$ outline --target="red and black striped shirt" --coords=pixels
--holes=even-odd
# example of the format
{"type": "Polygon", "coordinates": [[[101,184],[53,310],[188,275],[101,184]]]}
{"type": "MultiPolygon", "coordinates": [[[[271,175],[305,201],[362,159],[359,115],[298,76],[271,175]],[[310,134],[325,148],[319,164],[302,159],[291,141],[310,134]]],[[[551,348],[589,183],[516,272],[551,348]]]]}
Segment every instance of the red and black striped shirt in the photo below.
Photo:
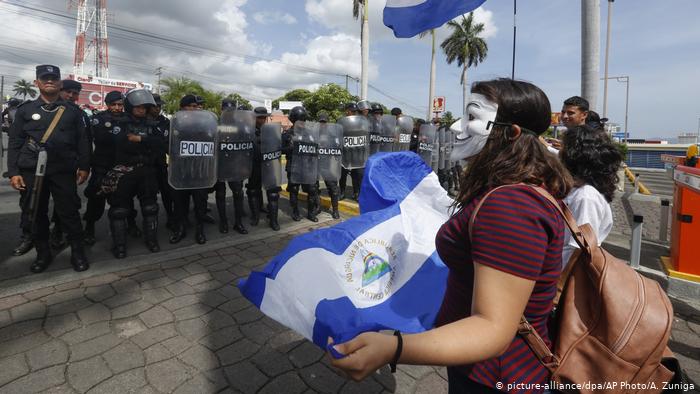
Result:
{"type": "MultiPolygon", "coordinates": [[[[441,228],[436,237],[437,252],[450,270],[448,278],[447,288],[438,318],[438,325],[444,325],[470,316],[474,275],[473,261],[510,274],[536,282],[535,286],[525,309],[525,315],[543,339],[551,346],[547,325],[561,267],[561,258],[564,236],[564,222],[554,207],[533,189],[523,185],[499,189],[489,196],[480,209],[472,231],[473,244],[469,238],[469,219],[480,198],[476,199],[453,215],[441,228]]],[[[498,381],[505,385],[521,383],[544,384],[549,381],[549,374],[521,337],[516,336],[506,352],[501,356],[461,368],[467,377],[479,383],[495,388],[498,381]]],[[[513,393],[537,393],[543,390],[512,390],[513,393]]]]}

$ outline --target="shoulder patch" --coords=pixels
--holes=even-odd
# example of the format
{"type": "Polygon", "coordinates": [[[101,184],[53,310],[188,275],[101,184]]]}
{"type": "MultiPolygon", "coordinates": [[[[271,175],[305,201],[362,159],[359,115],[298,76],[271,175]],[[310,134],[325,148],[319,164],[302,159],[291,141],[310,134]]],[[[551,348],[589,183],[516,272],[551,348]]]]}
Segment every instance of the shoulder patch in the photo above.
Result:
{"type": "Polygon", "coordinates": [[[99,124],[100,122],[98,118],[96,117],[95,117],[91,120],[91,124],[95,126],[99,124]]]}

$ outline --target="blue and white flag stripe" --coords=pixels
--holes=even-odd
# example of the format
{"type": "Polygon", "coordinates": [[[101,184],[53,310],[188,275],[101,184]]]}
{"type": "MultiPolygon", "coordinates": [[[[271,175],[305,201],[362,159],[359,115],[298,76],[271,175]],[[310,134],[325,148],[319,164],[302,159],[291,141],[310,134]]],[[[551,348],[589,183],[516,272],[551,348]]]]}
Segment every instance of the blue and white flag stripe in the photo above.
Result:
{"type": "Polygon", "coordinates": [[[262,272],[255,272],[239,284],[242,293],[265,314],[298,332],[323,348],[329,335],[336,342],[343,342],[366,330],[399,329],[406,332],[418,332],[432,327],[444,293],[447,270],[435,252],[435,236],[440,226],[446,221],[451,200],[439,183],[436,175],[412,152],[373,155],[368,162],[361,193],[361,215],[327,229],[321,229],[295,238],[282,253],[274,258],[262,272]]]}
{"type": "Polygon", "coordinates": [[[385,25],[393,30],[396,37],[401,38],[409,38],[421,33],[441,26],[450,20],[458,16],[472,11],[482,5],[486,0],[388,0],[384,9],[383,20],[385,25]]]}

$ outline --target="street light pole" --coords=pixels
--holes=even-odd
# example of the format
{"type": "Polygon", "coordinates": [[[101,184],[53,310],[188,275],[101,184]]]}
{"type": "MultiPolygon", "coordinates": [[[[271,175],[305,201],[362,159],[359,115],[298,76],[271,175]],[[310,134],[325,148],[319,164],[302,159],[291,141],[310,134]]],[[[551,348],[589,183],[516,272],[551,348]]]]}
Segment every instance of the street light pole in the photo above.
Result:
{"type": "Polygon", "coordinates": [[[611,32],[612,3],[615,1],[613,0],[608,0],[607,22],[606,41],[605,59],[604,74],[604,86],[603,109],[603,118],[607,117],[607,104],[608,82],[608,71],[609,55],[611,32]]]}
{"type": "MultiPolygon", "coordinates": [[[[619,82],[626,83],[626,90],[625,111],[625,141],[626,143],[629,137],[628,122],[628,115],[629,93],[629,76],[616,76],[614,77],[600,78],[605,80],[610,79],[614,79],[619,82]]],[[[700,129],[699,134],[700,136],[700,129]]],[[[605,117],[607,116],[602,116],[605,117]]]]}

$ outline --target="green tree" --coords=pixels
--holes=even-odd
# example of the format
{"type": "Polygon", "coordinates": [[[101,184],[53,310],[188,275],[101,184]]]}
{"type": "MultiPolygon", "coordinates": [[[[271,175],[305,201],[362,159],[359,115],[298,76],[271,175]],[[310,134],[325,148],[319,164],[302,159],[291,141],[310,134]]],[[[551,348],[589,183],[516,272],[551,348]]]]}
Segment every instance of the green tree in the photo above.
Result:
{"type": "Polygon", "coordinates": [[[188,94],[202,95],[204,89],[200,83],[183,76],[181,77],[171,77],[165,78],[160,82],[165,88],[165,93],[162,94],[162,98],[164,102],[164,110],[168,113],[174,113],[178,111],[180,99],[184,96],[188,94]]]}
{"type": "Polygon", "coordinates": [[[15,82],[13,86],[13,91],[17,97],[20,94],[25,101],[28,94],[32,99],[37,95],[37,91],[33,84],[26,80],[22,79],[15,82]]]}
{"type": "Polygon", "coordinates": [[[282,96],[272,102],[272,108],[279,108],[279,101],[300,101],[302,102],[312,95],[310,91],[306,89],[295,89],[286,93],[282,96]]]}
{"type": "Polygon", "coordinates": [[[312,119],[316,119],[319,111],[324,111],[329,115],[329,120],[333,122],[344,115],[343,105],[349,102],[353,102],[357,101],[357,97],[353,96],[344,88],[334,83],[330,83],[322,86],[303,101],[303,105],[312,119]]]}
{"type": "Polygon", "coordinates": [[[452,30],[452,34],[442,42],[441,47],[445,53],[448,64],[452,64],[456,60],[458,64],[462,68],[461,81],[463,92],[463,115],[466,110],[466,102],[469,87],[467,83],[467,71],[469,67],[476,66],[485,60],[488,50],[488,46],[484,39],[480,36],[484,30],[484,25],[481,23],[475,23],[473,19],[473,12],[470,12],[467,17],[462,16],[461,24],[451,20],[447,24],[452,30]]]}
{"type": "Polygon", "coordinates": [[[446,111],[440,119],[440,125],[443,126],[449,127],[458,119],[455,119],[451,111],[446,111]]]}

